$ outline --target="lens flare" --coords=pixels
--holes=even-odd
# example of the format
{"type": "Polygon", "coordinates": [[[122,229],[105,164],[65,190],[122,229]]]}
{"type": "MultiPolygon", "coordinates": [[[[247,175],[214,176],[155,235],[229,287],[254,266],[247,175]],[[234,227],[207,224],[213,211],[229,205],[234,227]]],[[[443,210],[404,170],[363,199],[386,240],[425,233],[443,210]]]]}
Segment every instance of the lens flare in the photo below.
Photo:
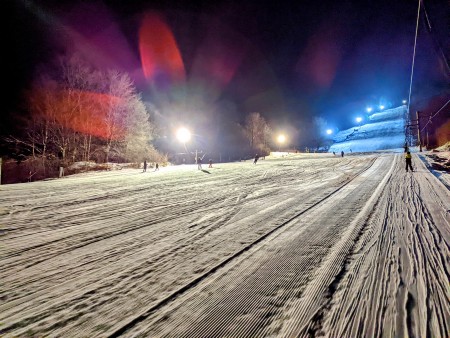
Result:
{"type": "Polygon", "coordinates": [[[310,37],[305,48],[296,65],[296,71],[300,77],[304,77],[315,86],[322,89],[329,88],[336,76],[337,70],[342,58],[341,35],[341,28],[332,25],[326,21],[317,32],[310,37]]]}
{"type": "Polygon", "coordinates": [[[157,13],[147,13],[144,18],[139,33],[139,47],[143,72],[146,78],[160,87],[164,87],[171,84],[185,81],[185,69],[181,55],[175,39],[170,29],[163,19],[157,13]]]}

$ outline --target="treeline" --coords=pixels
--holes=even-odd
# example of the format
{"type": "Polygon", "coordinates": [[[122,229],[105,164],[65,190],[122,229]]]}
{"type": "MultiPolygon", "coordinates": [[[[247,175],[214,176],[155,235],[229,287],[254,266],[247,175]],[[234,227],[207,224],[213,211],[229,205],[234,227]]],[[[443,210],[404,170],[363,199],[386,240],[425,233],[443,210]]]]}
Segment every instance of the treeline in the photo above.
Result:
{"type": "Polygon", "coordinates": [[[16,158],[19,162],[26,159],[33,164],[29,174],[38,171],[40,176],[52,176],[55,167],[65,166],[78,161],[94,161],[98,163],[114,162],[139,162],[143,160],[162,162],[166,157],[158,153],[153,147],[151,143],[155,133],[155,127],[150,121],[149,112],[128,75],[115,70],[102,71],[92,68],[75,55],[69,58],[61,58],[53,71],[42,72],[25,95],[26,115],[20,122],[22,131],[19,135],[8,135],[5,140],[14,150],[16,158]]]}
{"type": "MultiPolygon", "coordinates": [[[[150,105],[146,106],[128,74],[113,70],[99,70],[86,63],[77,54],[70,57],[61,57],[56,64],[41,71],[24,96],[25,113],[17,123],[20,131],[3,137],[3,143],[7,145],[10,160],[4,171],[7,176],[16,175],[17,179],[8,179],[8,183],[41,179],[58,176],[60,167],[65,168],[66,173],[71,164],[77,162],[90,162],[98,164],[112,162],[142,163],[144,159],[148,162],[167,162],[168,156],[157,151],[152,143],[158,135],[157,130],[163,130],[163,126],[157,126],[150,118],[154,113],[150,105]]],[[[220,145],[210,143],[209,153],[221,152],[225,149],[234,156],[223,157],[228,160],[238,159],[256,154],[265,155],[269,153],[272,134],[271,128],[259,112],[249,113],[243,124],[230,121],[225,122],[230,128],[224,130],[225,136],[220,145]]]]}

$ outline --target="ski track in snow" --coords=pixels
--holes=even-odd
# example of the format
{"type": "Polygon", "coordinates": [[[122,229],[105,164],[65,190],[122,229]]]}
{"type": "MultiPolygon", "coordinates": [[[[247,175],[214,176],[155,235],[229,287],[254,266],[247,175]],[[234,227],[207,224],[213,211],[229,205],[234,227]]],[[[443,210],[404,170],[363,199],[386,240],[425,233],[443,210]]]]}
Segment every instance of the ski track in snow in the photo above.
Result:
{"type": "Polygon", "coordinates": [[[405,174],[401,154],[378,154],[339,158],[328,154],[296,154],[281,158],[263,160],[254,165],[250,162],[217,164],[208,175],[191,166],[145,173],[134,170],[79,175],[59,180],[0,186],[0,279],[0,335],[7,337],[290,337],[379,337],[383,336],[448,337],[450,330],[450,193],[416,157],[417,172],[405,174]]]}

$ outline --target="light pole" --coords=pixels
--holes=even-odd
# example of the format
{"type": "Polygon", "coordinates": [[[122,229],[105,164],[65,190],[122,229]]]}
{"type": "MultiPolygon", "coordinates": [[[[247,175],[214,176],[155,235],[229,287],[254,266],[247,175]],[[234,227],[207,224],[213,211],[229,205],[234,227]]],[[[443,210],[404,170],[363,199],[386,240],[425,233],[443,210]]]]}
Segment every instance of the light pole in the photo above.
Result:
{"type": "Polygon", "coordinates": [[[284,134],[280,134],[277,138],[277,140],[279,144],[279,152],[281,149],[281,145],[284,144],[285,140],[286,142],[286,138],[284,134]]]}
{"type": "MultiPolygon", "coordinates": [[[[186,128],[182,127],[177,130],[176,135],[177,139],[181,142],[182,142],[185,148],[185,149],[187,153],[186,142],[188,142],[191,138],[191,132],[186,128]]],[[[197,163],[197,152],[195,158],[197,163]]]]}

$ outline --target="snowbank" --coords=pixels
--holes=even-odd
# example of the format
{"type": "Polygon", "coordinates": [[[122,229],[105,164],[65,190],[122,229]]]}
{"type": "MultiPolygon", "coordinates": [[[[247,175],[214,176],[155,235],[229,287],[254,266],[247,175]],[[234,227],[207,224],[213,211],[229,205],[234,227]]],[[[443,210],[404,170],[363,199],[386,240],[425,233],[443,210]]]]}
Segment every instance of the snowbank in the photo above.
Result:
{"type": "Polygon", "coordinates": [[[430,171],[435,176],[450,190],[450,151],[440,151],[442,152],[426,151],[428,152],[418,153],[419,158],[425,163],[427,167],[430,171]]]}

